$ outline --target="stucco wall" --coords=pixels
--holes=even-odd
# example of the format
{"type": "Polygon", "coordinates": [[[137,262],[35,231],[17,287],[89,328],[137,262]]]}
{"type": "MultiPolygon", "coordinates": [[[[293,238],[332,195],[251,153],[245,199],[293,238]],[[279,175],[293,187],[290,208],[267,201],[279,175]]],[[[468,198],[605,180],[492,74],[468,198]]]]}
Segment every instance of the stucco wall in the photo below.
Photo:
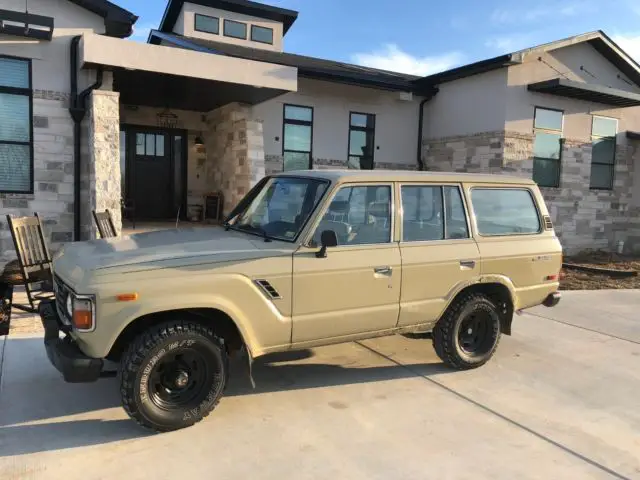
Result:
{"type": "Polygon", "coordinates": [[[501,69],[439,85],[440,92],[425,105],[425,112],[423,136],[427,138],[437,138],[464,135],[488,131],[504,129],[506,105],[505,92],[507,81],[507,74],[506,69],[501,69]]]}
{"type": "MultiPolygon", "coordinates": [[[[0,194],[0,270],[9,259],[16,257],[4,215],[23,216],[38,212],[43,219],[44,227],[52,253],[57,250],[61,244],[73,240],[73,123],[68,112],[69,102],[69,47],[72,36],[87,32],[104,33],[104,19],[65,0],[29,0],[29,9],[31,13],[55,17],[55,29],[51,42],[26,39],[19,37],[0,35],[0,54],[32,59],[33,88],[34,152],[34,194],[0,194]]],[[[24,12],[25,0],[3,0],[2,8],[24,12]]],[[[95,80],[95,72],[84,71],[80,75],[79,88],[83,89],[95,80]]],[[[111,74],[105,74],[103,89],[111,89],[111,74]]],[[[86,120],[83,129],[83,139],[87,138],[86,120]]]]}
{"type": "Polygon", "coordinates": [[[248,47],[279,51],[283,51],[283,27],[282,23],[267,19],[240,14],[195,4],[193,3],[185,2],[174,28],[174,32],[185,36],[234,44],[248,47]],[[196,13],[219,18],[219,35],[212,34],[195,30],[194,18],[196,13]],[[223,27],[224,19],[247,23],[247,40],[238,39],[229,37],[223,35],[223,27]],[[250,40],[251,36],[251,24],[273,29],[273,44],[271,45],[250,40]]]}
{"type": "Polygon", "coordinates": [[[401,101],[397,93],[300,78],[298,84],[298,91],[281,96],[253,107],[252,112],[253,118],[263,123],[264,145],[268,171],[282,170],[283,107],[284,103],[314,107],[313,136],[313,150],[314,164],[323,165],[346,166],[348,148],[349,126],[349,115],[351,111],[376,115],[375,150],[374,157],[377,168],[415,168],[417,161],[416,156],[418,136],[418,108],[420,99],[415,97],[412,101],[401,101]]]}

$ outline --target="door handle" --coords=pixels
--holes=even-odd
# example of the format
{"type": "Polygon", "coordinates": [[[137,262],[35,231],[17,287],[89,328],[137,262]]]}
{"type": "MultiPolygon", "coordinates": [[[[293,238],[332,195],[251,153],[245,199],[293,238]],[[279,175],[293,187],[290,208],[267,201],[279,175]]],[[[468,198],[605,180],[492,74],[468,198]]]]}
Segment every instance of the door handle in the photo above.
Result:
{"type": "Polygon", "coordinates": [[[471,269],[475,268],[475,264],[476,262],[472,260],[467,260],[469,261],[460,261],[460,267],[463,268],[467,268],[471,269]]]}
{"type": "Polygon", "coordinates": [[[383,266],[385,267],[375,267],[374,269],[374,273],[378,275],[384,275],[388,276],[392,275],[392,271],[393,271],[392,267],[388,266],[383,266]]]}

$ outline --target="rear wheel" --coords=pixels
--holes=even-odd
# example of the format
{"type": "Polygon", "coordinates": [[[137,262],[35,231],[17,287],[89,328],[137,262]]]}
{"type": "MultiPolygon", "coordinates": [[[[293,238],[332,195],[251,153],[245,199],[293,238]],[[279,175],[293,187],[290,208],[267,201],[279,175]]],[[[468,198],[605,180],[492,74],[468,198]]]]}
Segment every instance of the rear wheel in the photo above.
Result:
{"type": "Polygon", "coordinates": [[[433,329],[433,342],[436,353],[446,364],[456,369],[469,369],[478,367],[486,363],[493,355],[499,343],[501,326],[499,312],[494,303],[483,294],[468,294],[462,296],[453,303],[433,329]]]}
{"type": "Polygon", "coordinates": [[[121,361],[120,370],[122,404],[129,416],[143,426],[161,432],[176,430],[190,426],[200,421],[215,408],[225,387],[228,371],[227,355],[222,340],[216,336],[211,328],[197,323],[176,321],[158,325],[139,335],[128,348],[121,361]]]}

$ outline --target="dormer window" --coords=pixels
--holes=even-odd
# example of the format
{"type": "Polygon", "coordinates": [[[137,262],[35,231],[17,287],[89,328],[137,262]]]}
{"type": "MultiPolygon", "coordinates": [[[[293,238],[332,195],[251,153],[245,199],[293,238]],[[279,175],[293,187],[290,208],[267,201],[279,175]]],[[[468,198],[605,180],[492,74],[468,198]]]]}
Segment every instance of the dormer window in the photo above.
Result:
{"type": "Polygon", "coordinates": [[[247,24],[241,22],[225,19],[224,22],[224,36],[240,39],[247,40],[247,24]]]}
{"type": "Polygon", "coordinates": [[[219,18],[200,14],[195,14],[195,23],[194,27],[196,31],[213,34],[219,34],[219,18]]]}
{"type": "Polygon", "coordinates": [[[251,41],[269,44],[273,44],[273,29],[256,25],[251,25],[251,41]]]}

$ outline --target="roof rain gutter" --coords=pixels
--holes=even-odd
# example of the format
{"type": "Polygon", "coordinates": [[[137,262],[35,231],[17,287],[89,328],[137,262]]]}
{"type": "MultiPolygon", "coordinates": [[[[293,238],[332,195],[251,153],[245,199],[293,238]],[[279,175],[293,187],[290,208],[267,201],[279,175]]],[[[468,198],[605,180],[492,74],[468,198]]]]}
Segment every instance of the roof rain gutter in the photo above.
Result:
{"type": "Polygon", "coordinates": [[[424,105],[428,102],[437,94],[439,90],[437,87],[433,87],[433,88],[427,95],[420,103],[419,108],[418,129],[417,152],[417,160],[418,170],[422,171],[426,170],[424,162],[422,158],[422,144],[423,138],[424,116],[424,105]]]}

